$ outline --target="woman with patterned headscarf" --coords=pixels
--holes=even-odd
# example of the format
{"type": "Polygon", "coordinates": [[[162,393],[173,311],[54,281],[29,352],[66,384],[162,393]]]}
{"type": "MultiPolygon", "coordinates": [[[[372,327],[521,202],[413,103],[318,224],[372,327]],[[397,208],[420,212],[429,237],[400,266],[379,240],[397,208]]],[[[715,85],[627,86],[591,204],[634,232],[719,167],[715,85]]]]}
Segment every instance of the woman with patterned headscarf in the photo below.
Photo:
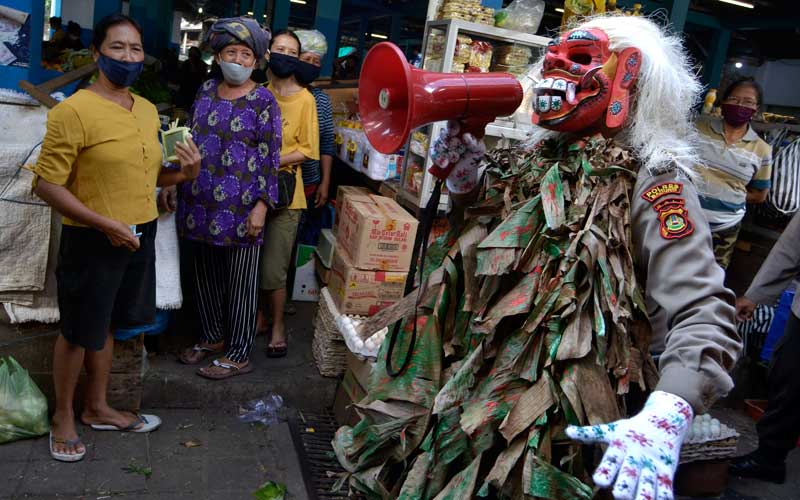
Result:
{"type": "Polygon", "coordinates": [[[256,64],[267,52],[271,35],[250,18],[230,18],[217,21],[206,35],[205,42],[215,54],[215,58],[224,78],[208,80],[199,90],[192,108],[190,127],[202,154],[201,172],[195,181],[181,189],[177,206],[179,235],[196,245],[194,271],[202,330],[199,342],[185,351],[179,360],[187,364],[198,364],[211,355],[225,354],[210,365],[199,370],[197,374],[210,379],[223,379],[253,371],[249,357],[256,331],[259,262],[263,240],[263,228],[267,211],[277,200],[277,173],[280,159],[281,137],[281,115],[276,101],[270,91],[254,82],[250,77],[256,64]]]}

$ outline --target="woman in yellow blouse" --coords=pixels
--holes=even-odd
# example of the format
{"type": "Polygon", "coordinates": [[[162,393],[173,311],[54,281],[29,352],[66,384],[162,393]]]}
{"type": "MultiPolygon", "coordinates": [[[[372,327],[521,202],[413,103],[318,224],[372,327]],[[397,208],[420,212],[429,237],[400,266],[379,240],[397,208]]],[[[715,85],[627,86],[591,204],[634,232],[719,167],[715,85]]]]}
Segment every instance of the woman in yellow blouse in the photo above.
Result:
{"type": "Polygon", "coordinates": [[[50,111],[42,150],[35,168],[34,192],[64,216],[57,270],[58,297],[61,316],[61,332],[55,344],[53,367],[56,401],[50,438],[50,452],[53,459],[72,462],[82,459],[86,450],[76,433],[73,404],[74,393],[82,365],[86,368],[88,384],[80,421],[94,429],[149,433],[160,425],[160,419],[153,415],[138,415],[113,409],[108,405],[106,396],[113,350],[112,330],[152,323],[155,312],[155,240],[157,212],[155,196],[156,186],[170,185],[195,178],[200,170],[200,154],[191,139],[176,147],[181,169],[161,171],[162,155],[158,139],[159,120],[154,104],[129,92],[129,87],[141,73],[144,57],[140,26],[128,16],[115,14],[102,19],[94,29],[93,56],[100,69],[96,83],[65,100],[50,111]]]}
{"type": "MultiPolygon", "coordinates": [[[[262,265],[261,288],[266,292],[273,320],[271,338],[267,350],[267,357],[283,357],[288,353],[284,320],[284,309],[286,301],[286,281],[301,211],[307,208],[302,179],[301,163],[307,160],[319,160],[319,131],[315,99],[309,91],[297,82],[294,73],[300,50],[300,41],[292,31],[284,30],[276,33],[272,38],[269,57],[269,89],[276,99],[282,115],[282,143],[280,161],[281,170],[294,172],[295,181],[294,194],[286,208],[271,211],[265,226],[264,246],[261,258],[262,265]]],[[[260,324],[265,324],[263,313],[260,309],[260,324]]]]}

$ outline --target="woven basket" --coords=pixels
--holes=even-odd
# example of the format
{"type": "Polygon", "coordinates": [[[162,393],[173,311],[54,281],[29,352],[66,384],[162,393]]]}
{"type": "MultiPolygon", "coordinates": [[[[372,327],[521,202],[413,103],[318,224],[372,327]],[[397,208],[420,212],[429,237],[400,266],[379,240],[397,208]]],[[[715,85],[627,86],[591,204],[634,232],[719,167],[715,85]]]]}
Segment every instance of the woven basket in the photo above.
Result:
{"type": "Polygon", "coordinates": [[[312,352],[320,374],[329,377],[337,377],[344,374],[346,367],[346,355],[348,351],[343,339],[335,323],[337,312],[328,293],[322,293],[314,320],[314,337],[312,343],[312,352]]]}
{"type": "Polygon", "coordinates": [[[702,443],[692,443],[684,444],[681,450],[680,459],[680,464],[704,460],[725,459],[733,457],[736,453],[738,436],[735,436],[724,439],[702,443]]]}

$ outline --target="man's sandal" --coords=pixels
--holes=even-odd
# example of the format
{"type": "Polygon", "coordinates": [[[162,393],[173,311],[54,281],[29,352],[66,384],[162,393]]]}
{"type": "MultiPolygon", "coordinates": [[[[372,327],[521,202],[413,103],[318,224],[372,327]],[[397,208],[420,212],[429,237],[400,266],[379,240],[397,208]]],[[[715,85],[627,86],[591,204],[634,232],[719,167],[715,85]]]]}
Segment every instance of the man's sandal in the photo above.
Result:
{"type": "Polygon", "coordinates": [[[193,365],[198,364],[205,360],[208,357],[213,355],[222,353],[224,348],[214,349],[196,344],[192,347],[187,349],[180,355],[179,360],[182,363],[188,365],[193,365]]]}
{"type": "Polygon", "coordinates": [[[70,440],[54,437],[51,431],[49,437],[49,446],[51,457],[57,461],[68,462],[76,462],[82,460],[86,453],[86,446],[82,443],[80,438],[70,440]],[[54,444],[64,444],[73,447],[77,449],[80,446],[84,447],[82,452],[72,454],[66,453],[56,452],[54,448],[54,444]]]}
{"type": "Polygon", "coordinates": [[[111,424],[100,424],[96,423],[92,424],[84,422],[84,425],[89,425],[92,429],[100,431],[114,431],[136,433],[149,433],[159,428],[162,422],[158,416],[149,414],[138,414],[134,413],[135,419],[125,427],[121,427],[111,424]]]}
{"type": "Polygon", "coordinates": [[[220,373],[213,373],[208,371],[211,366],[198,369],[197,374],[205,378],[213,380],[220,380],[249,373],[253,371],[253,365],[248,361],[244,366],[237,366],[231,363],[222,362],[218,360],[213,360],[212,366],[219,367],[227,371],[220,373]]]}

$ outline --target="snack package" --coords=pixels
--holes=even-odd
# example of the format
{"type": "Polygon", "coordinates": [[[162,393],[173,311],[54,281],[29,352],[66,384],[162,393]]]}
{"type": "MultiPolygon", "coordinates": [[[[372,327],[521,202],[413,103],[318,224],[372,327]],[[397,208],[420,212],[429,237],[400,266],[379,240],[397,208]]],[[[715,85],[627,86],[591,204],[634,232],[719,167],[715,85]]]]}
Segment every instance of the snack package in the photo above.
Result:
{"type": "Polygon", "coordinates": [[[488,72],[491,65],[493,46],[488,42],[475,40],[471,45],[470,59],[468,65],[468,72],[488,72]]]}

